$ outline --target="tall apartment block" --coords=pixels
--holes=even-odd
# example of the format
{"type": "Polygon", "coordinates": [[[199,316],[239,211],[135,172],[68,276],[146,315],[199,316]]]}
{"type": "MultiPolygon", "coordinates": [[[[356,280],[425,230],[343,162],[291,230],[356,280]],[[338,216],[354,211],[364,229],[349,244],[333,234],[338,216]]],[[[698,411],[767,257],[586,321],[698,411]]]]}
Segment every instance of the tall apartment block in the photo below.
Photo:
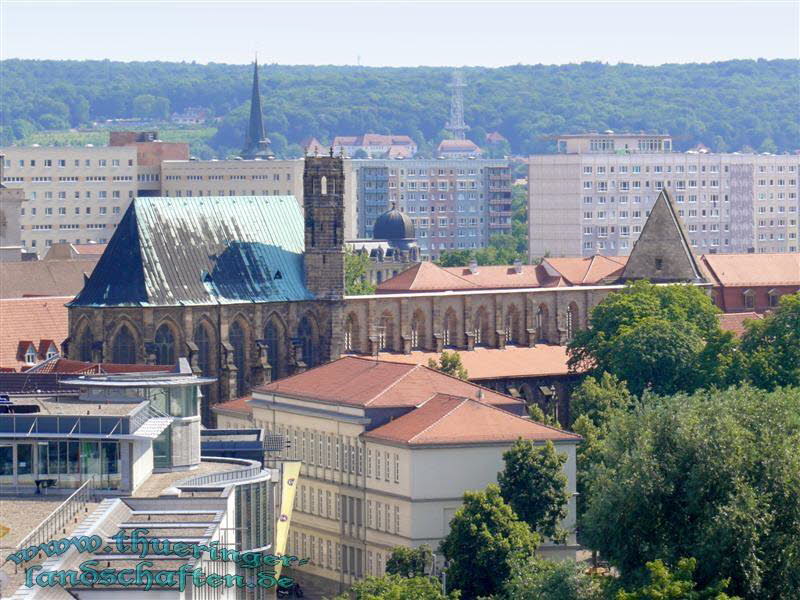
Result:
{"type": "Polygon", "coordinates": [[[550,256],[628,255],[659,192],[667,188],[687,228],[692,246],[697,253],[798,252],[798,175],[800,155],[718,154],[701,151],[674,152],[670,136],[605,132],[601,134],[564,135],[557,140],[557,154],[530,156],[529,163],[529,249],[531,258],[550,256]]]}
{"type": "Polygon", "coordinates": [[[493,234],[511,233],[511,174],[508,161],[475,159],[441,160],[352,160],[357,182],[358,224],[358,237],[370,238],[376,218],[395,204],[398,209],[408,214],[414,224],[422,258],[436,260],[442,251],[485,247],[493,234]]]}

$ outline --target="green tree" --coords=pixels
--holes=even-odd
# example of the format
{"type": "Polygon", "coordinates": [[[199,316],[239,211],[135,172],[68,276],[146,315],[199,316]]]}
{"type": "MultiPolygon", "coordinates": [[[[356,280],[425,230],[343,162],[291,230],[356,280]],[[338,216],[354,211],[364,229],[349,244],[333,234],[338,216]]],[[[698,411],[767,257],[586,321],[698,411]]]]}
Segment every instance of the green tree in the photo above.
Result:
{"type": "Polygon", "coordinates": [[[595,425],[599,425],[605,420],[605,416],[610,410],[619,408],[626,409],[633,406],[635,399],[628,389],[625,383],[612,374],[604,371],[599,378],[588,376],[572,391],[570,398],[570,420],[573,425],[579,417],[584,415],[595,425]]]}
{"type": "Polygon", "coordinates": [[[583,542],[606,557],[619,569],[626,584],[641,582],[647,562],[659,559],[671,565],[688,555],[697,558],[696,580],[701,589],[723,579],[730,579],[730,592],[750,600],[800,598],[800,504],[797,500],[800,481],[800,388],[784,388],[771,392],[746,386],[660,398],[647,394],[633,412],[615,411],[602,427],[602,433],[593,448],[594,458],[586,486],[586,512],[581,522],[583,542]]]}
{"type": "Polygon", "coordinates": [[[753,320],[746,323],[747,329],[742,339],[741,350],[747,365],[748,376],[754,384],[765,389],[773,389],[778,386],[800,386],[800,292],[781,297],[778,308],[762,320],[753,320]]]}
{"type": "Polygon", "coordinates": [[[504,502],[497,485],[491,483],[484,491],[465,492],[463,505],[456,512],[450,523],[450,531],[440,545],[440,550],[450,562],[447,570],[448,580],[468,598],[490,595],[500,591],[510,572],[510,562],[512,558],[529,556],[535,553],[540,537],[529,529],[526,523],[519,520],[512,509],[504,502]]]}
{"type": "Polygon", "coordinates": [[[696,560],[692,558],[684,558],[679,560],[676,569],[671,572],[661,560],[648,562],[646,566],[649,572],[649,583],[634,591],[629,592],[621,591],[617,594],[615,600],[737,600],[737,598],[729,596],[725,592],[728,586],[727,579],[700,590],[696,589],[697,585],[694,580],[694,574],[696,567],[696,560]]]}
{"type": "Polygon", "coordinates": [[[468,266],[474,257],[473,251],[467,250],[453,250],[451,251],[445,251],[441,253],[439,259],[435,263],[442,267],[459,267],[468,266]]]}
{"type": "Polygon", "coordinates": [[[370,264],[370,258],[368,254],[363,252],[355,252],[348,249],[345,255],[345,294],[350,295],[366,295],[375,293],[376,286],[367,280],[367,274],[370,264]]]}
{"type": "Polygon", "coordinates": [[[572,560],[556,562],[545,560],[535,556],[522,559],[514,559],[511,563],[510,575],[503,588],[503,600],[605,600],[606,581],[600,577],[587,574],[585,565],[572,560]]]}
{"type": "Polygon", "coordinates": [[[735,346],[732,336],[721,331],[716,315],[718,311],[707,294],[697,286],[685,285],[656,286],[645,281],[638,281],[604,299],[591,311],[588,328],[577,332],[568,347],[570,368],[601,373],[605,371],[626,382],[630,391],[638,395],[648,388],[657,393],[666,394],[729,383],[737,377],[725,367],[735,346]],[[701,362],[706,369],[701,372],[695,367],[701,362]]]}
{"type": "Polygon", "coordinates": [[[450,351],[444,350],[441,354],[438,362],[432,358],[428,360],[428,367],[458,378],[464,380],[468,380],[468,373],[462,364],[460,354],[456,351],[450,351]]]}
{"type": "Polygon", "coordinates": [[[431,548],[424,544],[416,548],[411,548],[403,546],[399,546],[394,548],[386,562],[386,573],[409,577],[423,576],[430,574],[434,559],[431,548]]]}
{"type": "Polygon", "coordinates": [[[408,578],[397,575],[387,575],[382,577],[369,577],[355,583],[348,593],[337,596],[335,600],[406,600],[410,599],[419,600],[458,600],[461,596],[457,591],[453,591],[446,595],[442,593],[441,585],[435,578],[427,577],[418,577],[408,578]]]}
{"type": "Polygon", "coordinates": [[[503,499],[509,504],[521,520],[525,521],[534,532],[563,543],[568,535],[559,525],[566,516],[570,495],[567,489],[567,479],[562,469],[567,459],[566,455],[558,453],[550,440],[544,446],[536,446],[532,441],[519,439],[503,455],[505,467],[498,475],[498,482],[503,499]]]}

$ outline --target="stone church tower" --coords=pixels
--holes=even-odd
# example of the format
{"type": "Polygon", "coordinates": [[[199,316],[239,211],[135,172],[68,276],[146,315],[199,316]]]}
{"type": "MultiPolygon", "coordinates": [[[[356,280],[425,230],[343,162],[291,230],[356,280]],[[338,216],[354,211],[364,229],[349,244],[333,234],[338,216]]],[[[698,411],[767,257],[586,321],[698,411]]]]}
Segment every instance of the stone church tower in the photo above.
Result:
{"type": "Polygon", "coordinates": [[[342,301],[344,294],[344,262],[345,258],[344,245],[344,174],[342,157],[306,157],[304,175],[305,245],[304,260],[305,280],[306,288],[319,300],[327,300],[342,301]]]}

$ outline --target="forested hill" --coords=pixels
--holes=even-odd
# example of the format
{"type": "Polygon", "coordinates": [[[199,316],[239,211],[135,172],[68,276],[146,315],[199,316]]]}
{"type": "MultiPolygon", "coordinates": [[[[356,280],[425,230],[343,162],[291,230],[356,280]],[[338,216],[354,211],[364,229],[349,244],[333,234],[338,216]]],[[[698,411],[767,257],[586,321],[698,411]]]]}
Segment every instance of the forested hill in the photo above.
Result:
{"type": "MultiPolygon", "coordinates": [[[[715,150],[737,150],[748,146],[761,151],[792,151],[800,147],[800,60],[738,60],[726,62],[649,67],[624,64],[583,63],[557,66],[521,65],[498,68],[465,68],[465,111],[472,138],[482,145],[484,133],[497,130],[508,139],[515,154],[551,150],[549,134],[597,130],[670,132],[679,150],[701,142],[715,150]]],[[[11,60],[0,61],[1,77],[0,103],[3,144],[23,138],[35,130],[79,127],[94,120],[140,116],[159,117],[191,107],[203,107],[224,118],[211,142],[215,152],[240,147],[253,67],[245,65],[148,62],[11,60]]],[[[312,134],[326,143],[334,136],[367,132],[409,134],[426,150],[441,139],[449,110],[450,68],[378,68],[347,66],[262,66],[261,83],[268,134],[281,149],[312,134]]]]}

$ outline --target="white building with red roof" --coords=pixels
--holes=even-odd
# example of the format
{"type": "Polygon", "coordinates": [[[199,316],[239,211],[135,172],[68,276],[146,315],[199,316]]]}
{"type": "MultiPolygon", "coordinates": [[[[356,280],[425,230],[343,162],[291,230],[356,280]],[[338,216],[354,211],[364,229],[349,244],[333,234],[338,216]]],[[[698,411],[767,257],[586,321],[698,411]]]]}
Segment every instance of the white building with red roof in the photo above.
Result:
{"type": "Polygon", "coordinates": [[[571,534],[567,545],[544,544],[541,552],[553,556],[574,556],[578,548],[575,539],[575,452],[581,436],[529,420],[521,401],[418,364],[407,364],[356,357],[347,357],[252,390],[252,399],[214,406],[222,427],[257,426],[286,437],[291,445],[281,458],[299,460],[303,463],[288,551],[312,559],[304,568],[305,579],[327,593],[337,593],[362,577],[383,574],[392,547],[428,545],[435,549],[449,530],[449,523],[462,501],[464,491],[481,489],[495,481],[503,467],[502,454],[520,437],[541,445],[549,441],[568,458],[564,468],[572,498],[563,525],[571,534]]]}

